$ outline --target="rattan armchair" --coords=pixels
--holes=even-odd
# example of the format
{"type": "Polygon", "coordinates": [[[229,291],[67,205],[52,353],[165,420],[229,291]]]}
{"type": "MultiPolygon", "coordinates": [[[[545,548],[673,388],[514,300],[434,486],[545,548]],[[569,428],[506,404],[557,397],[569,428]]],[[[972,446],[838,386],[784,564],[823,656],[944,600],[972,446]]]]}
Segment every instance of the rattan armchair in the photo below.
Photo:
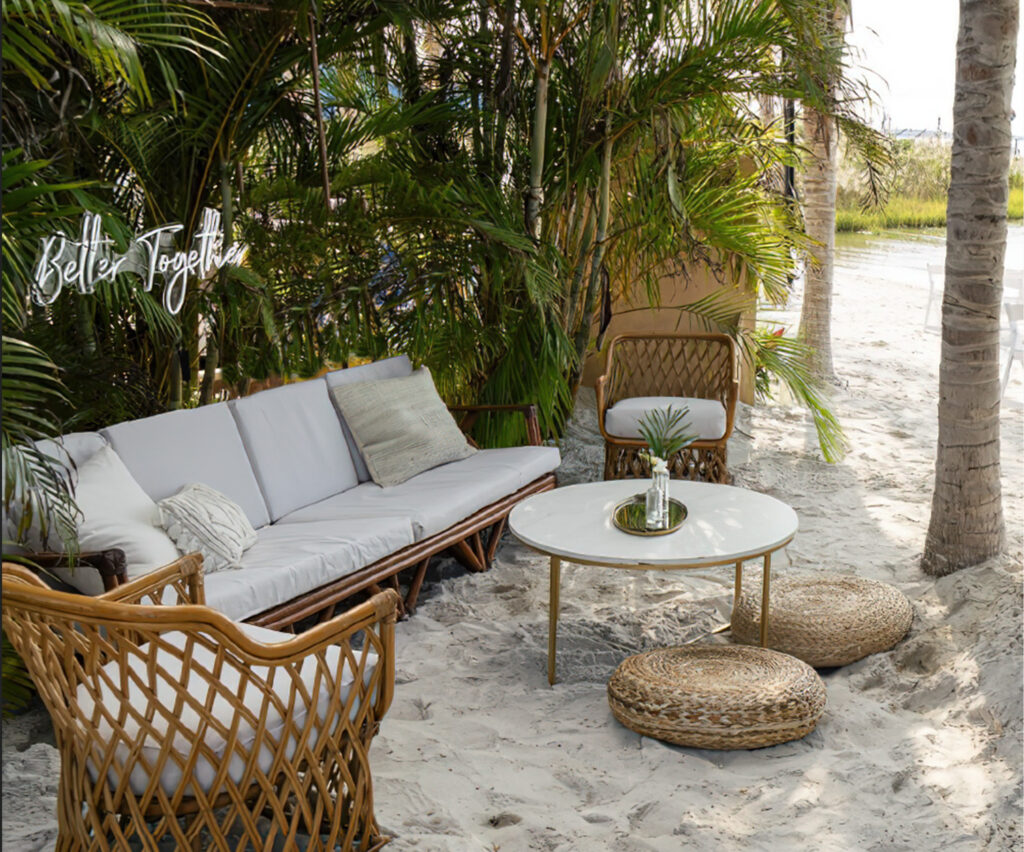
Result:
{"type": "Polygon", "coordinates": [[[33,573],[15,565],[3,565],[2,627],[27,667],[53,720],[61,761],[58,804],[58,850],[100,850],[133,848],[222,849],[379,849],[385,842],[374,819],[368,747],[393,696],[396,593],[388,589],[335,619],[293,636],[233,622],[203,605],[201,558],[194,554],[94,599],[50,590],[33,573]]]}
{"type": "Polygon", "coordinates": [[[711,333],[675,334],[628,333],[617,336],[609,343],[604,374],[597,380],[596,387],[599,427],[605,442],[604,479],[614,479],[650,476],[650,466],[640,455],[648,447],[637,431],[637,420],[647,408],[672,406],[678,409],[686,405],[690,410],[689,421],[701,438],[668,460],[671,477],[693,480],[726,483],[731,479],[727,467],[727,441],[732,432],[738,393],[738,379],[736,345],[728,335],[711,333]]]}

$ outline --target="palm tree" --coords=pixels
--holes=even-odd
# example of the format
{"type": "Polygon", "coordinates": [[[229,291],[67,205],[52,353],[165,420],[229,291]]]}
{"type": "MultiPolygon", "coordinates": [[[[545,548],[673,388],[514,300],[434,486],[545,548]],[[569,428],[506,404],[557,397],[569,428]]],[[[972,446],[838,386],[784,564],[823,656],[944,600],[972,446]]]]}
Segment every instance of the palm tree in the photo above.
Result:
{"type": "MultiPolygon", "coordinates": [[[[834,260],[837,172],[838,126],[832,114],[805,103],[803,117],[804,131],[808,152],[803,179],[803,212],[806,232],[811,241],[807,266],[800,322],[800,336],[810,349],[811,371],[821,381],[835,381],[831,342],[831,318],[834,260]]],[[[831,8],[823,7],[821,28],[827,49],[841,50],[844,26],[848,12],[847,0],[839,0],[831,8]]],[[[835,81],[826,78],[823,84],[830,97],[835,90],[835,81]]]]}
{"type": "Polygon", "coordinates": [[[1019,0],[961,0],[957,47],[951,175],[947,209],[947,232],[938,415],[939,432],[932,511],[922,565],[927,574],[942,575],[980,562],[999,553],[1004,541],[1000,475],[1000,431],[999,322],[1007,228],[1008,178],[1011,145],[1010,118],[1019,12],[1019,0]]]}

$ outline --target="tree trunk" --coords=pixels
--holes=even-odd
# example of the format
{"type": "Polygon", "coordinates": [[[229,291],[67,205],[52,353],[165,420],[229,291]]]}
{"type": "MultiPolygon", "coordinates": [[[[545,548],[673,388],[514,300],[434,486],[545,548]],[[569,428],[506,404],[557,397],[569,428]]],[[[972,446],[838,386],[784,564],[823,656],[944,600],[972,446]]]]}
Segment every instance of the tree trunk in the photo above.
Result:
{"type": "Polygon", "coordinates": [[[941,576],[999,554],[1004,538],[1000,475],[1000,430],[999,323],[1004,257],[1006,248],[1011,101],[1019,11],[1018,0],[961,0],[957,52],[951,175],[947,209],[947,232],[938,415],[939,432],[932,511],[922,564],[926,573],[941,576]]]}
{"type": "Polygon", "coordinates": [[[807,235],[813,240],[810,261],[807,266],[800,323],[800,335],[811,348],[811,370],[816,379],[834,381],[831,341],[831,316],[835,237],[836,169],[837,132],[829,117],[813,109],[805,108],[804,123],[811,156],[804,177],[804,216],[807,235]]]}

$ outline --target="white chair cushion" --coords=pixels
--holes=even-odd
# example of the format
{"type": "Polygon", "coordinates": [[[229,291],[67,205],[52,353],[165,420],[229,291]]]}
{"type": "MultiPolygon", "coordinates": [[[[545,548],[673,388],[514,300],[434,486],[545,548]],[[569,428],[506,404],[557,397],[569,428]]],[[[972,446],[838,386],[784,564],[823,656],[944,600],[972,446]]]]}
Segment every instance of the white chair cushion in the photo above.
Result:
{"type": "Polygon", "coordinates": [[[229,402],[268,508],[272,522],[294,510],[355,486],[359,481],[324,379],[320,378],[282,386],[229,402]]]}
{"type": "MultiPolygon", "coordinates": [[[[103,666],[104,677],[96,677],[94,688],[106,713],[95,706],[93,696],[84,683],[79,686],[76,697],[84,716],[93,718],[98,736],[108,739],[114,735],[106,714],[116,717],[120,706],[127,705],[139,712],[152,705],[150,730],[143,732],[134,716],[126,714],[122,722],[126,738],[116,749],[120,763],[131,765],[129,786],[136,795],[144,794],[150,779],[144,760],[151,766],[156,764],[168,730],[167,715],[172,712],[183,724],[184,731],[200,731],[202,715],[211,716],[227,726],[238,715],[237,740],[230,759],[229,778],[239,784],[246,770],[246,759],[255,740],[256,730],[245,714],[237,714],[220,689],[211,688],[211,678],[195,674],[198,668],[212,673],[214,654],[206,648],[194,643],[193,665],[183,673],[181,657],[167,650],[157,649],[155,665],[147,671],[145,659],[134,655],[128,658],[130,674],[122,674],[116,661],[103,666]],[[177,691],[172,684],[183,683],[187,677],[192,686],[190,692],[198,706],[210,707],[201,713],[188,703],[177,704],[177,691]],[[139,759],[129,760],[129,740],[133,746],[140,740],[139,759]],[[157,693],[153,703],[142,684],[157,693]]],[[[224,666],[216,680],[226,693],[242,698],[243,705],[254,717],[265,717],[267,732],[280,739],[286,725],[281,710],[286,707],[293,725],[302,726],[308,717],[308,709],[303,701],[289,702],[293,680],[278,667],[253,666],[247,670],[252,679],[269,681],[281,704],[265,700],[263,692],[252,688],[236,666],[224,666]]],[[[191,776],[202,792],[209,793],[228,744],[218,732],[207,727],[202,744],[216,758],[200,753],[191,776]]],[[[160,776],[161,789],[171,796],[183,781],[181,768],[198,744],[178,731],[171,747],[182,763],[169,759],[160,776]]],[[[309,696],[320,692],[316,704],[317,718],[323,719],[330,697],[317,673],[317,658],[308,656],[298,672],[309,696]]],[[[342,701],[347,699],[354,677],[350,666],[341,657],[341,647],[333,646],[324,653],[334,670],[341,671],[342,701]]],[[[256,641],[269,644],[291,640],[294,635],[240,623],[238,627],[256,641]]],[[[265,744],[260,746],[258,764],[264,773],[270,769],[274,754],[265,744]]],[[[185,633],[169,632],[162,637],[167,644],[184,648],[185,633]]],[[[368,651],[364,683],[368,683],[379,660],[376,655],[368,651]]],[[[108,770],[108,783],[115,788],[120,780],[114,767],[108,770]]],[[[95,781],[98,771],[89,759],[89,771],[95,781]]],[[[294,737],[285,751],[289,757],[294,753],[294,737]]],[[[186,789],[186,796],[195,794],[191,782],[186,789]]]]}
{"type": "Polygon", "coordinates": [[[168,535],[182,553],[200,552],[203,557],[203,573],[208,574],[221,570],[238,568],[242,554],[257,541],[257,534],[238,505],[214,489],[201,483],[192,483],[173,496],[158,502],[161,523],[168,535]]]}
{"type": "Polygon", "coordinates": [[[724,436],[727,423],[726,408],[717,400],[697,398],[669,397],[637,397],[620,400],[605,413],[605,430],[612,435],[625,438],[640,438],[639,422],[647,411],[653,409],[666,409],[670,406],[677,411],[687,407],[688,413],[685,418],[687,434],[696,434],[700,440],[717,440],[724,436]]]}
{"type": "MultiPolygon", "coordinates": [[[[402,355],[367,364],[326,373],[325,379],[329,389],[347,384],[408,376],[412,373],[412,364],[407,356],[402,355]]],[[[356,469],[359,482],[371,481],[371,476],[356,442],[339,411],[337,415],[340,422],[356,469]]]]}
{"type": "MultiPolygon", "coordinates": [[[[110,447],[104,446],[78,468],[76,502],[82,513],[78,526],[78,539],[81,550],[89,551],[119,548],[125,552],[129,580],[176,560],[180,555],[174,543],[159,525],[158,507],[133,478],[115,452],[110,447]]],[[[79,567],[72,571],[63,566],[53,570],[61,579],[86,594],[95,595],[104,591],[100,574],[92,567],[79,567]]]]}
{"type": "Polygon", "coordinates": [[[239,570],[218,572],[205,578],[206,604],[235,620],[245,619],[311,591],[320,586],[343,577],[413,543],[412,525],[407,517],[371,517],[364,519],[338,519],[320,523],[298,524],[274,524],[257,531],[257,542],[242,555],[239,570]]]}
{"type": "Polygon", "coordinates": [[[177,493],[185,484],[202,482],[227,496],[242,508],[253,527],[258,529],[270,522],[268,511],[234,420],[225,402],[192,409],[183,409],[108,427],[101,431],[145,492],[156,501],[177,493]]]}
{"type": "Polygon", "coordinates": [[[303,525],[310,522],[328,523],[333,519],[405,518],[411,521],[417,540],[431,536],[463,520],[480,509],[518,490],[534,480],[554,470],[560,463],[558,448],[529,446],[482,450],[465,459],[437,467],[411,478],[398,486],[383,488],[371,482],[285,516],[278,525],[303,525]]]}

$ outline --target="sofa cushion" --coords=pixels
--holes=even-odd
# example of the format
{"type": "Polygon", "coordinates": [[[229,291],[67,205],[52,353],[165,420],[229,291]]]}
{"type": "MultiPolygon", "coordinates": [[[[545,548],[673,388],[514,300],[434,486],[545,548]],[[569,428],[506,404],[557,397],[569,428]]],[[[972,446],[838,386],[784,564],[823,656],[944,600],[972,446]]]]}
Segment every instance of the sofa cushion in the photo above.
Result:
{"type": "Polygon", "coordinates": [[[667,397],[637,397],[620,400],[605,413],[605,429],[611,435],[627,438],[640,438],[639,424],[641,419],[648,410],[657,408],[664,409],[671,407],[676,411],[687,408],[688,412],[684,419],[684,431],[688,434],[695,434],[701,440],[716,440],[724,437],[727,420],[725,407],[717,400],[697,398],[667,397]]]}
{"type": "Polygon", "coordinates": [[[409,376],[340,386],[331,390],[331,394],[355,438],[374,482],[385,487],[397,486],[414,476],[437,466],[466,458],[475,452],[437,392],[429,370],[424,367],[409,376]]]}
{"type": "Polygon", "coordinates": [[[108,445],[106,440],[100,432],[77,432],[64,435],[57,439],[36,441],[36,446],[45,455],[56,460],[61,463],[66,463],[68,458],[77,466],[82,465],[102,448],[108,445]]]}
{"type": "Polygon", "coordinates": [[[233,414],[273,521],[290,512],[352,487],[359,481],[324,380],[320,378],[286,385],[228,402],[233,414]]]}
{"type": "Polygon", "coordinates": [[[418,475],[395,487],[383,488],[373,483],[364,483],[355,488],[285,516],[277,526],[302,526],[310,522],[326,523],[333,519],[405,518],[411,520],[417,540],[431,536],[463,520],[480,509],[518,490],[534,480],[554,470],[561,460],[557,448],[531,446],[482,450],[465,459],[437,467],[418,475]]]}
{"type": "Polygon", "coordinates": [[[192,409],[183,409],[108,427],[101,431],[146,493],[156,501],[174,495],[187,483],[201,482],[219,491],[241,506],[253,527],[258,528],[269,524],[269,515],[233,417],[225,402],[192,409]]]}
{"type": "MultiPolygon", "coordinates": [[[[104,665],[92,682],[79,685],[76,696],[82,718],[93,720],[96,737],[109,742],[115,735],[114,720],[118,730],[117,760],[130,768],[129,787],[135,795],[144,795],[151,777],[146,765],[155,766],[165,745],[170,712],[180,721],[159,781],[164,794],[173,797],[182,782],[183,768],[200,744],[183,732],[202,731],[201,749],[191,773],[201,792],[209,794],[228,749],[228,741],[219,729],[204,725],[204,719],[213,719],[229,730],[236,719],[228,775],[235,784],[240,783],[249,767],[246,760],[256,742],[257,732],[252,720],[258,719],[264,728],[263,736],[279,741],[285,733],[285,711],[291,724],[301,729],[313,707],[317,720],[325,718],[331,695],[314,655],[306,657],[296,673],[311,701],[291,701],[294,681],[283,666],[249,666],[243,663],[223,665],[215,682],[206,672],[214,671],[216,657],[212,651],[196,642],[190,666],[184,668],[180,654],[160,646],[152,654],[154,666],[145,656],[130,655],[123,670],[117,660],[104,665]],[[193,702],[178,701],[178,686],[187,680],[193,702]],[[268,683],[278,700],[269,700],[264,690],[253,687],[251,680],[268,683]],[[238,714],[228,696],[237,696],[247,712],[238,714]],[[118,716],[118,707],[133,707],[133,712],[118,716]],[[152,707],[144,726],[137,715],[145,713],[152,707]]],[[[332,671],[340,672],[340,700],[343,707],[355,678],[350,664],[341,658],[341,646],[329,647],[323,654],[332,671]]],[[[294,639],[293,635],[241,623],[238,627],[252,639],[267,645],[294,639]]],[[[256,764],[267,773],[275,756],[273,746],[261,740],[256,764]]],[[[186,635],[177,631],[164,633],[160,639],[169,647],[185,648],[186,635]]],[[[369,683],[379,658],[368,650],[363,683],[369,683]]],[[[117,789],[121,780],[114,766],[107,771],[108,784],[117,789]]],[[[294,736],[284,749],[289,758],[295,750],[294,736]]],[[[88,767],[94,782],[99,774],[90,757],[88,767]]],[[[196,795],[189,783],[185,795],[196,795]]],[[[213,636],[206,636],[206,642],[216,642],[213,636]]]]}
{"type": "MultiPolygon", "coordinates": [[[[81,550],[92,551],[119,548],[125,552],[128,580],[133,579],[177,559],[179,553],[174,543],[158,524],[159,514],[156,504],[135,481],[118,456],[110,447],[105,446],[78,467],[76,502],[82,514],[78,524],[78,539],[81,550]]],[[[62,580],[85,594],[95,595],[104,592],[102,579],[97,571],[90,567],[78,567],[72,570],[60,565],[52,571],[62,580]]]]}
{"type": "MultiPolygon", "coordinates": [[[[395,357],[327,373],[325,379],[329,389],[347,384],[407,376],[412,373],[412,363],[406,355],[400,355],[395,357]]],[[[359,482],[371,481],[371,476],[356,442],[342,415],[338,411],[338,415],[357,473],[359,482]]]]}
{"type": "Polygon", "coordinates": [[[245,619],[311,591],[320,586],[343,577],[413,543],[413,530],[407,517],[371,517],[355,519],[336,519],[325,522],[304,524],[274,524],[257,531],[257,542],[242,555],[239,570],[219,572],[205,578],[206,604],[235,620],[245,619]]]}
{"type": "MultiPolygon", "coordinates": [[[[44,439],[35,442],[35,450],[57,468],[71,472],[71,483],[77,483],[77,469],[100,450],[109,445],[99,432],[78,432],[68,434],[56,439],[44,439]]],[[[4,550],[9,553],[22,553],[42,550],[61,552],[64,548],[61,538],[51,526],[46,542],[42,536],[38,517],[24,533],[24,546],[15,543],[18,527],[23,516],[18,501],[14,499],[11,506],[11,515],[7,514],[6,507],[0,507],[3,528],[4,550]]],[[[27,464],[35,461],[25,457],[30,451],[28,446],[14,446],[10,452],[22,456],[27,464]]]]}
{"type": "Polygon", "coordinates": [[[182,553],[199,552],[203,558],[203,573],[210,574],[220,570],[238,568],[242,553],[256,542],[257,534],[238,505],[214,489],[201,483],[192,483],[173,496],[160,501],[157,505],[162,526],[182,553]]]}

